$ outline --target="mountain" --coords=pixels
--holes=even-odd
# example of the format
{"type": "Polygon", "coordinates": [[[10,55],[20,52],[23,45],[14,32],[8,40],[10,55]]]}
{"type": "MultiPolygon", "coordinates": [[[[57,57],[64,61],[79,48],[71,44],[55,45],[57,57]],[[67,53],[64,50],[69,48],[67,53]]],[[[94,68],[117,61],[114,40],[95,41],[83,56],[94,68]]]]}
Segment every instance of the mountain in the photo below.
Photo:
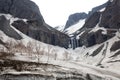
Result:
{"type": "Polygon", "coordinates": [[[49,44],[56,45],[67,48],[68,47],[68,43],[69,37],[66,35],[56,30],[47,24],[45,22],[40,12],[39,13],[39,9],[37,5],[31,1],[29,0],[0,0],[0,13],[6,14],[10,14],[11,15],[8,20],[5,16],[1,14],[0,18],[1,22],[0,23],[1,27],[0,25],[0,30],[4,31],[6,34],[7,35],[14,38],[19,40],[23,38],[14,30],[9,26],[12,26],[18,30],[32,38],[49,44]],[[11,20],[14,19],[14,21],[11,20]],[[21,19],[16,19],[19,18],[21,19]]]}
{"type": "MultiPolygon", "coordinates": [[[[65,38],[66,35],[54,29],[45,23],[42,17],[38,18],[37,16],[36,18],[31,16],[27,18],[21,11],[17,17],[16,18],[14,14],[1,12],[0,15],[0,80],[120,80],[120,71],[119,73],[120,67],[120,34],[119,25],[115,25],[119,23],[119,19],[115,18],[118,17],[119,13],[117,13],[114,15],[112,11],[119,11],[119,0],[110,0],[108,5],[104,8],[103,9],[96,12],[89,17],[86,21],[80,20],[77,24],[73,25],[73,27],[82,26],[82,28],[76,31],[71,33],[73,35],[69,35],[69,37],[65,38]],[[47,40],[52,39],[54,44],[55,42],[56,44],[56,39],[61,46],[64,42],[63,39],[67,40],[70,36],[71,40],[67,42],[71,48],[66,49],[62,47],[44,43],[47,40]],[[107,15],[111,10],[110,14],[112,18],[108,19],[107,15]],[[52,37],[51,39],[51,33],[60,38],[52,37]],[[107,17],[108,23],[104,23],[104,19],[105,21],[107,17]],[[38,40],[39,37],[43,42],[38,40]],[[23,18],[18,17],[22,15],[23,18]],[[106,29],[106,26],[103,25],[108,25],[106,29]],[[113,22],[110,20],[114,20],[113,22]],[[26,18],[23,17],[24,15],[26,18]],[[111,25],[114,24],[114,26],[111,25]],[[76,49],[71,49],[74,48],[76,49]]],[[[30,6],[28,7],[23,7],[19,5],[14,6],[15,10],[26,11],[24,8],[28,8],[28,12],[33,10],[31,10],[32,5],[36,5],[35,4],[29,0],[19,0],[18,2],[20,1],[22,5],[26,4],[28,4],[24,6],[30,6]],[[18,10],[17,6],[19,6],[19,10],[18,10]]],[[[12,2],[12,6],[13,4],[17,4],[17,2],[13,2],[18,0],[0,0],[2,4],[0,5],[0,6],[1,10],[5,11],[10,7],[6,7],[12,2]],[[1,5],[5,5],[3,8],[1,5]]],[[[28,15],[33,15],[34,11],[32,12],[28,15]]]]}
{"type": "Polygon", "coordinates": [[[75,13],[70,15],[67,21],[64,29],[66,29],[75,24],[80,20],[83,19],[87,18],[87,14],[84,12],[80,13],[75,13]]]}
{"type": "Polygon", "coordinates": [[[76,33],[78,29],[79,30],[85,23],[86,19],[83,19],[79,20],[79,22],[73,25],[68,28],[64,29],[63,32],[69,35],[69,36],[74,35],[75,31],[76,33]]]}
{"type": "Polygon", "coordinates": [[[91,9],[93,10],[89,11],[88,16],[89,17],[94,13],[98,11],[100,11],[106,7],[109,3],[109,1],[107,1],[107,2],[101,5],[97,6],[91,9]]]}
{"type": "Polygon", "coordinates": [[[55,28],[55,29],[61,32],[63,32],[64,28],[64,26],[57,26],[53,28],[55,28]]]}
{"type": "MultiPolygon", "coordinates": [[[[83,26],[85,22],[89,19],[90,16],[91,18],[91,14],[92,16],[95,12],[104,10],[104,8],[110,3],[108,2],[107,2],[103,4],[93,8],[91,11],[90,10],[88,14],[84,13],[86,12],[77,13],[70,15],[66,23],[64,30],[64,32],[67,32],[67,34],[71,34],[75,32],[83,26]],[[79,27],[76,26],[75,28],[75,25],[79,25],[79,27]]],[[[95,15],[96,15],[96,14],[95,13],[95,15]]]]}
{"type": "Polygon", "coordinates": [[[116,6],[112,4],[116,1],[112,1],[114,2],[109,2],[109,4],[107,5],[105,10],[101,12],[101,11],[96,12],[89,17],[86,21],[86,22],[83,27],[79,30],[80,33],[84,31],[86,31],[79,36],[80,38],[80,45],[84,45],[88,47],[92,46],[96,44],[99,44],[106,41],[107,40],[115,36],[115,34],[119,29],[119,21],[118,23],[119,18],[118,17],[119,13],[114,11],[116,10],[114,9],[118,9],[115,11],[119,11],[119,6],[116,6]],[[109,17],[110,16],[112,17],[109,17]]]}
{"type": "MultiPolygon", "coordinates": [[[[109,0],[106,6],[99,10],[100,11],[95,12],[87,18],[83,25],[81,26],[81,22],[79,22],[76,24],[71,26],[71,27],[75,26],[77,27],[82,26],[81,27],[80,29],[76,29],[76,31],[71,33],[71,46],[74,49],[73,52],[72,56],[74,56],[74,59],[77,60],[78,63],[87,64],[88,64],[99,67],[103,69],[105,69],[101,72],[104,73],[104,70],[108,69],[110,71],[115,73],[110,73],[110,75],[118,76],[116,75],[120,74],[119,72],[117,72],[120,68],[119,69],[120,63],[120,30],[119,21],[120,11],[119,13],[120,5],[120,0],[109,0]]],[[[71,31],[68,30],[67,32],[71,32],[72,30],[71,28],[71,31]]],[[[105,72],[107,73],[106,70],[105,72]]],[[[97,80],[96,78],[95,80],[97,80]]]]}
{"type": "MultiPolygon", "coordinates": [[[[76,60],[77,58],[79,62],[81,62],[89,64],[98,66],[104,68],[109,68],[111,69],[116,68],[113,70],[118,70],[120,51],[120,28],[119,24],[120,18],[119,19],[120,13],[119,14],[120,4],[120,0],[109,0],[109,1],[106,7],[103,8],[103,9],[93,13],[85,22],[83,26],[78,30],[76,32],[72,33],[71,42],[71,47],[74,48],[77,55],[76,56],[76,60]]],[[[78,22],[77,24],[80,24],[81,22],[80,23],[78,22]]],[[[78,27],[81,25],[77,25],[78,27]]]]}

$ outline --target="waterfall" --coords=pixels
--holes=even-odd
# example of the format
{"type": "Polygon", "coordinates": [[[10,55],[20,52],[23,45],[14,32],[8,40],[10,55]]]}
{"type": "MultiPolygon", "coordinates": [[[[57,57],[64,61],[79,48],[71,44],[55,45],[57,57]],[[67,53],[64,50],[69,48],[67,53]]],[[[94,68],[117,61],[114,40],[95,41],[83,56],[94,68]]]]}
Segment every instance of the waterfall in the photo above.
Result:
{"type": "Polygon", "coordinates": [[[79,47],[79,40],[75,38],[77,37],[75,35],[70,38],[70,43],[69,41],[70,45],[69,43],[69,48],[75,49],[75,48],[79,47]]]}

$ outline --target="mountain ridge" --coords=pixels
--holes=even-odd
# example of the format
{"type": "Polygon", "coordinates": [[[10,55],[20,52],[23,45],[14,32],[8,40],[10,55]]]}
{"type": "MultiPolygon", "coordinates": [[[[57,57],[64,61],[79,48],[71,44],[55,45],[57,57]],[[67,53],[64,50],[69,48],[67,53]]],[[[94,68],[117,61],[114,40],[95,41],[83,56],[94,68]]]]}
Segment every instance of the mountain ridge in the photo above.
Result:
{"type": "MultiPolygon", "coordinates": [[[[11,16],[11,18],[10,17],[9,18],[8,20],[5,20],[8,22],[6,26],[9,26],[9,29],[11,25],[12,26],[19,30],[30,37],[36,39],[36,40],[44,42],[49,44],[56,45],[63,47],[68,48],[68,44],[69,36],[68,36],[65,34],[61,32],[56,30],[47,24],[45,22],[40,12],[38,7],[35,3],[30,0],[18,0],[20,1],[16,0],[0,0],[0,13],[8,14],[12,15],[11,16]],[[9,19],[12,20],[10,19],[13,18],[14,18],[14,20],[11,24],[9,21],[9,19]],[[25,19],[26,21],[23,20],[25,19]]],[[[4,32],[11,37],[19,39],[21,39],[20,35],[17,34],[14,30],[10,29],[9,30],[10,33],[9,34],[6,28],[6,30],[4,29],[5,31],[4,32]],[[17,35],[15,35],[16,33],[17,35]],[[12,33],[13,32],[15,33],[12,33]]],[[[3,30],[2,27],[4,26],[0,26],[0,29],[3,30]]],[[[0,24],[3,25],[3,23],[0,24]]],[[[3,14],[2,16],[4,16],[3,14]]]]}
{"type": "Polygon", "coordinates": [[[107,1],[107,2],[101,5],[97,6],[93,8],[92,9],[92,10],[88,12],[88,14],[84,12],[71,14],[66,22],[66,24],[64,30],[75,24],[79,22],[80,20],[85,19],[87,20],[91,15],[98,11],[99,11],[104,8],[108,5],[110,1],[107,1]]]}
{"type": "Polygon", "coordinates": [[[77,27],[78,25],[78,29],[81,25],[84,26],[80,29],[74,31],[69,37],[63,33],[60,32],[54,29],[47,24],[42,20],[41,23],[43,24],[39,24],[39,21],[34,19],[32,20],[12,16],[14,15],[8,14],[0,14],[0,68],[0,79],[3,80],[27,80],[25,79],[34,80],[67,80],[120,80],[120,71],[119,73],[120,67],[120,34],[119,17],[117,20],[116,18],[119,13],[113,13],[115,12],[113,11],[120,12],[115,10],[120,7],[118,3],[120,3],[120,0],[113,0],[107,7],[103,9],[96,12],[90,16],[88,20],[84,21],[80,20],[77,25],[73,25],[73,27],[77,27]],[[103,23],[103,21],[107,19],[108,19],[108,23],[103,23]],[[70,47],[68,49],[62,48],[63,47],[68,46],[70,47]],[[102,25],[106,25],[110,27],[103,26],[100,26],[100,25],[102,21],[102,25]],[[47,44],[44,42],[50,42],[53,44],[47,44]],[[109,20],[107,17],[110,15],[109,20]],[[111,11],[109,15],[107,14],[111,11]],[[81,21],[82,21],[83,24],[81,24],[81,21]],[[41,39],[41,41],[37,40],[41,39]],[[110,25],[113,24],[113,26],[110,25]],[[117,21],[112,21],[115,20],[117,21]]]}

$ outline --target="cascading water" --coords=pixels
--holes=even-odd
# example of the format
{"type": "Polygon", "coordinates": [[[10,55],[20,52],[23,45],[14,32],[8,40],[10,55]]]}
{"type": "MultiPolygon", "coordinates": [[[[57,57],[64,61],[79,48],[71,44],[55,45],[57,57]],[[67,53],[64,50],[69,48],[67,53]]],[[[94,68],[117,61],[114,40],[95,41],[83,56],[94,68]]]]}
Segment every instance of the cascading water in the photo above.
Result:
{"type": "Polygon", "coordinates": [[[75,48],[79,47],[79,39],[76,38],[76,36],[72,36],[70,39],[69,48],[75,49],[75,48]]]}

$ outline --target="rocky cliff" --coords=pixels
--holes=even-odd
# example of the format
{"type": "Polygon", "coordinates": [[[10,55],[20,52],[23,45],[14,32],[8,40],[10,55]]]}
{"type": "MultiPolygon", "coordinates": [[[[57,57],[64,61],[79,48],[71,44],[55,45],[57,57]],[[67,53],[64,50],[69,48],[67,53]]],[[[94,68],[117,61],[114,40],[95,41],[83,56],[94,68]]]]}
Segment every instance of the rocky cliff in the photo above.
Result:
{"type": "Polygon", "coordinates": [[[64,29],[66,29],[75,24],[79,22],[80,20],[85,19],[87,20],[90,16],[91,18],[91,14],[92,16],[95,12],[99,11],[104,8],[110,3],[108,2],[107,2],[103,4],[96,7],[94,7],[91,11],[90,10],[88,14],[84,12],[71,14],[68,19],[67,21],[64,29]]]}
{"type": "MultiPolygon", "coordinates": [[[[11,14],[0,14],[0,80],[120,80],[120,72],[119,74],[120,66],[120,35],[119,26],[112,26],[109,24],[113,21],[108,21],[107,25],[111,26],[112,27],[100,26],[106,24],[102,22],[102,20],[106,20],[106,18],[102,17],[106,14],[110,13],[106,11],[114,2],[116,4],[113,7],[120,1],[116,0],[114,0],[112,3],[111,0],[109,4],[110,5],[107,5],[106,9],[101,10],[96,12],[87,19],[83,27],[74,33],[73,32],[72,37],[71,44],[73,44],[73,47],[79,47],[75,49],[67,49],[46,44],[36,40],[40,40],[44,42],[56,45],[65,46],[63,47],[67,46],[62,43],[66,43],[68,38],[65,38],[65,34],[62,33],[55,30],[45,23],[43,19],[41,22],[39,18],[38,20],[37,18],[33,20],[31,19],[15,17],[11,14]],[[102,13],[107,12],[104,14],[102,13]],[[40,21],[41,23],[38,22],[40,21]]],[[[116,15],[110,15],[113,16],[120,15],[117,12],[116,15]]],[[[115,7],[119,9],[119,6],[115,7]]],[[[115,21],[116,19],[111,18],[115,21]]],[[[81,26],[79,25],[81,24],[77,25],[75,26],[81,26]]]]}
{"type": "Polygon", "coordinates": [[[119,29],[120,27],[120,0],[113,0],[113,2],[110,2],[106,8],[106,10],[100,14],[102,15],[100,24],[98,25],[101,27],[109,28],[114,29],[119,29]]]}
{"type": "Polygon", "coordinates": [[[40,12],[39,13],[39,9],[37,5],[33,2],[29,0],[0,0],[0,13],[3,14],[8,14],[12,15],[8,20],[6,15],[4,15],[0,16],[1,20],[0,27],[1,30],[7,34],[5,35],[7,35],[16,39],[22,39],[22,37],[18,34],[17,33],[15,30],[10,27],[11,26],[15,27],[16,29],[29,36],[30,37],[35,39],[49,44],[56,45],[67,48],[68,46],[68,41],[69,37],[66,35],[54,29],[45,23],[43,18],[40,12]],[[14,22],[13,20],[14,18],[14,22]],[[18,18],[20,19],[17,19],[18,18]]]}
{"type": "Polygon", "coordinates": [[[100,11],[95,12],[89,17],[87,19],[85,23],[81,29],[79,29],[75,34],[74,32],[75,36],[78,35],[77,38],[79,37],[78,44],[79,42],[79,46],[81,46],[85,45],[86,47],[90,47],[94,45],[102,43],[115,36],[116,33],[119,29],[120,28],[119,23],[119,15],[120,15],[119,11],[120,7],[119,4],[119,0],[113,0],[113,3],[112,1],[108,1],[106,7],[103,8],[103,10],[98,10],[100,11]]]}
{"type": "Polygon", "coordinates": [[[78,13],[72,14],[70,15],[67,21],[64,29],[66,29],[75,24],[80,20],[83,19],[87,18],[87,14],[84,12],[80,13],[78,13]]]}
{"type": "Polygon", "coordinates": [[[88,16],[88,17],[92,15],[94,13],[101,10],[106,7],[109,3],[109,1],[107,1],[107,2],[101,5],[97,6],[91,9],[93,10],[89,11],[88,16]]]}

